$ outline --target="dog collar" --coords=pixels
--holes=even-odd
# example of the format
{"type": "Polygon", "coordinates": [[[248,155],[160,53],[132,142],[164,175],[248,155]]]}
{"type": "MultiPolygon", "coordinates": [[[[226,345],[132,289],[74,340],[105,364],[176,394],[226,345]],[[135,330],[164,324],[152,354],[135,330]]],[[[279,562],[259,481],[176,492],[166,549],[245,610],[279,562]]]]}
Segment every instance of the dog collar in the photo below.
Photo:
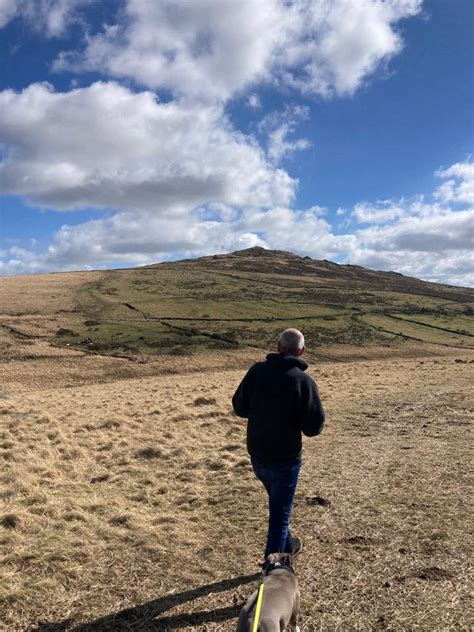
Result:
{"type": "Polygon", "coordinates": [[[289,565],[282,564],[281,562],[277,562],[270,564],[264,568],[264,575],[268,575],[270,573],[274,570],[279,569],[284,569],[294,574],[295,574],[295,572],[293,568],[289,565]]]}

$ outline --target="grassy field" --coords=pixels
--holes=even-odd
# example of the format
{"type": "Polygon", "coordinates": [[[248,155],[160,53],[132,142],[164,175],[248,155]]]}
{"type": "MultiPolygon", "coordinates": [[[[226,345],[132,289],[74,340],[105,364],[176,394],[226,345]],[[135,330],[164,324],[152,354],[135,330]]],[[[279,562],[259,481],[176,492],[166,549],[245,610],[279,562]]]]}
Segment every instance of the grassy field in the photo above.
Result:
{"type": "Polygon", "coordinates": [[[0,557],[0,629],[12,632],[200,630],[233,631],[242,604],[255,587],[266,531],[265,493],[252,474],[245,448],[245,423],[232,414],[230,397],[249,366],[273,349],[279,330],[294,324],[306,334],[308,359],[326,408],[328,421],[322,437],[306,441],[304,462],[293,519],[294,531],[304,539],[304,551],[296,564],[302,598],[300,625],[303,632],[343,630],[469,630],[470,558],[470,431],[473,413],[472,377],[474,361],[471,290],[429,284],[391,274],[303,259],[286,254],[256,251],[134,270],[0,278],[0,557]]]}
{"type": "MultiPolygon", "coordinates": [[[[39,389],[30,389],[19,380],[4,390],[0,402],[3,507],[0,522],[2,623],[5,630],[229,630],[233,630],[241,605],[254,587],[265,538],[266,509],[264,492],[253,477],[245,448],[245,424],[231,413],[230,398],[244,370],[215,370],[209,357],[203,354],[200,372],[110,379],[106,384],[89,383],[63,386],[53,376],[39,389]]],[[[300,624],[303,630],[469,630],[469,542],[469,423],[474,405],[470,380],[474,353],[451,354],[426,357],[327,363],[312,367],[327,410],[328,424],[321,438],[305,441],[305,460],[292,524],[306,546],[296,566],[303,600],[300,624]],[[326,507],[312,501],[316,495],[328,501],[326,507]]],[[[42,361],[45,375],[53,359],[42,361]]]]}
{"type": "Polygon", "coordinates": [[[402,337],[424,342],[456,347],[474,348],[474,335],[467,318],[460,318],[454,315],[450,318],[443,318],[441,327],[440,319],[435,316],[423,317],[423,320],[415,320],[403,314],[382,315],[374,314],[366,314],[359,319],[378,331],[389,334],[395,334],[402,337]],[[464,325],[470,328],[465,330],[464,325]]]}
{"type": "Polygon", "coordinates": [[[21,332],[23,327],[45,328],[49,314],[51,327],[45,333],[55,345],[108,355],[150,356],[171,353],[187,354],[204,349],[266,348],[284,327],[295,325],[305,330],[309,347],[344,345],[391,344],[413,339],[423,342],[474,348],[473,314],[474,294],[472,290],[431,284],[393,274],[369,271],[359,268],[314,261],[289,254],[251,249],[238,253],[137,269],[75,275],[56,275],[57,293],[49,307],[40,312],[31,305],[15,312],[6,312],[2,318],[4,330],[11,323],[21,332]],[[61,277],[72,281],[66,289],[60,285],[61,277]],[[51,307],[61,305],[61,296],[66,307],[53,311],[51,307]]]}

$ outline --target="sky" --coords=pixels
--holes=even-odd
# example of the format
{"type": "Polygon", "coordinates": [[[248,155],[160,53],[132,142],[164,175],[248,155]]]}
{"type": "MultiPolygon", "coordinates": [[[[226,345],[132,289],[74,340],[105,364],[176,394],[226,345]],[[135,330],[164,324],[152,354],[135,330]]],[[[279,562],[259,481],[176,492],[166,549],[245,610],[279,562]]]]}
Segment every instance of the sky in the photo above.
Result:
{"type": "Polygon", "coordinates": [[[137,0],[0,0],[0,275],[125,267],[233,251],[254,246],[290,251],[314,258],[398,272],[431,281],[474,287],[474,37],[474,3],[470,0],[137,0]]]}

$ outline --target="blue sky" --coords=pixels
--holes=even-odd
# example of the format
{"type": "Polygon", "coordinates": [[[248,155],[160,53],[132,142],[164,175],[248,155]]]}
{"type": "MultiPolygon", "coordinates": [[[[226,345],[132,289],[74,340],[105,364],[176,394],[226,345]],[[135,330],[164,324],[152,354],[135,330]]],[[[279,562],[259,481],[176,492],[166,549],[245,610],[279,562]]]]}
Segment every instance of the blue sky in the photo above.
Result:
{"type": "Polygon", "coordinates": [[[290,3],[274,0],[213,0],[141,2],[137,0],[0,0],[0,49],[4,61],[0,78],[0,274],[131,266],[164,260],[226,252],[256,245],[380,269],[394,270],[429,280],[474,286],[473,40],[474,6],[470,0],[306,0],[290,3]]]}

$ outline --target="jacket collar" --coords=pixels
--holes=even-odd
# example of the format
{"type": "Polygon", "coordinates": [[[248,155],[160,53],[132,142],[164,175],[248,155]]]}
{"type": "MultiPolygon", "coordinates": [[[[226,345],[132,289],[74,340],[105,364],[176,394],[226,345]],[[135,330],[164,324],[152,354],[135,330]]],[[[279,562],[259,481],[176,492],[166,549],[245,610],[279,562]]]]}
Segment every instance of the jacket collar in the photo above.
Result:
{"type": "Polygon", "coordinates": [[[267,361],[276,362],[281,362],[285,364],[285,368],[290,368],[294,366],[304,371],[308,368],[308,364],[298,357],[289,355],[285,355],[280,353],[271,353],[266,356],[267,361]]]}

